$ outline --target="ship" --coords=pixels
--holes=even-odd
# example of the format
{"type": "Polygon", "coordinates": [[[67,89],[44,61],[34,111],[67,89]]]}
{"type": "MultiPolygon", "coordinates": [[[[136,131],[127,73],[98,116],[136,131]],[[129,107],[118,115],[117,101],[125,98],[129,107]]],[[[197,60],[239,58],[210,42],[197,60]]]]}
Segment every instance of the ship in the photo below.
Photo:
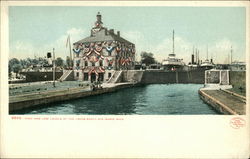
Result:
{"type": "Polygon", "coordinates": [[[173,32],[173,48],[172,53],[169,54],[167,59],[165,59],[162,61],[162,65],[164,70],[169,70],[173,71],[178,70],[182,70],[184,68],[185,64],[183,61],[183,59],[181,59],[177,58],[174,50],[174,29],[173,32]]]}
{"type": "Polygon", "coordinates": [[[215,68],[214,67],[214,65],[212,59],[210,60],[212,61],[209,61],[208,56],[208,46],[207,48],[207,57],[205,61],[201,63],[200,67],[203,69],[207,70],[215,68]]]}

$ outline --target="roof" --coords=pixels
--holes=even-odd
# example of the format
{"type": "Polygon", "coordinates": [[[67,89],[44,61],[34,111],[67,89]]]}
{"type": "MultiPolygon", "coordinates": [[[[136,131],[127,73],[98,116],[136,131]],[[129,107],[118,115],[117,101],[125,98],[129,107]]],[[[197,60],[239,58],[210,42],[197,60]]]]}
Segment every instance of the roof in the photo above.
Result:
{"type": "Polygon", "coordinates": [[[108,33],[109,34],[105,35],[105,29],[102,29],[98,32],[97,32],[95,36],[90,36],[76,42],[73,44],[82,43],[98,42],[107,41],[118,41],[123,43],[132,44],[134,44],[125,39],[119,36],[114,33],[110,32],[112,31],[107,31],[108,33]]]}

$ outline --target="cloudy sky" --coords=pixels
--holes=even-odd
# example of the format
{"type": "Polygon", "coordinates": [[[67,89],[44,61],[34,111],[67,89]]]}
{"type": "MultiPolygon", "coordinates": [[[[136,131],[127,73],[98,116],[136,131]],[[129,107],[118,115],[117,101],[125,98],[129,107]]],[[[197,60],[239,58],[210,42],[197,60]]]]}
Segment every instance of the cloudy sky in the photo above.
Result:
{"type": "Polygon", "coordinates": [[[216,63],[227,63],[231,45],[233,48],[233,60],[245,61],[245,37],[246,32],[245,23],[245,8],[241,7],[71,7],[25,6],[11,6],[9,9],[9,29],[10,49],[9,58],[24,58],[37,56],[38,57],[44,57],[48,51],[52,51],[53,46],[57,55],[65,59],[69,55],[69,51],[66,45],[67,36],[70,35],[72,43],[84,38],[90,35],[90,30],[94,24],[97,12],[100,11],[102,15],[102,19],[104,26],[110,29],[118,30],[121,32],[121,36],[134,43],[135,43],[138,56],[143,51],[152,52],[158,61],[162,61],[172,50],[172,30],[175,29],[175,52],[179,58],[183,58],[185,62],[190,62],[190,57],[194,46],[199,49],[201,59],[206,59],[206,48],[208,45],[209,59],[211,55],[216,63]]]}

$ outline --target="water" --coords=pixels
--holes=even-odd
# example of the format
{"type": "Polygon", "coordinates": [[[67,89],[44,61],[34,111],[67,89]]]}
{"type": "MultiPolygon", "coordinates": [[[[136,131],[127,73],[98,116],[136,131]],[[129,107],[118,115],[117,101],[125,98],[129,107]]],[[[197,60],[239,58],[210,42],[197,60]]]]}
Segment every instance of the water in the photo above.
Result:
{"type": "Polygon", "coordinates": [[[122,115],[140,114],[141,115],[182,115],[205,114],[219,114],[199,98],[198,91],[203,85],[197,84],[153,84],[149,85],[124,89],[120,90],[116,92],[93,96],[80,99],[56,103],[48,105],[44,105],[38,108],[32,109],[28,109],[16,112],[13,114],[69,114],[73,115],[82,114],[89,114],[94,115],[96,114],[113,115],[117,114],[122,115]]]}

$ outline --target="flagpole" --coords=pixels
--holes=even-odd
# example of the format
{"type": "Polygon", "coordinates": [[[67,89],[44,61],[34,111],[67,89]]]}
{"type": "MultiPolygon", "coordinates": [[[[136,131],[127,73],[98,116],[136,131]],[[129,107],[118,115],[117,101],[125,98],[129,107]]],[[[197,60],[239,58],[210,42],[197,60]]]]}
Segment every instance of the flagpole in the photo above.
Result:
{"type": "Polygon", "coordinates": [[[72,62],[73,61],[72,56],[71,48],[70,35],[69,36],[69,43],[70,57],[70,67],[73,67],[72,62]]]}
{"type": "Polygon", "coordinates": [[[55,49],[53,47],[53,85],[55,88],[55,50],[54,52],[55,49]]]}

